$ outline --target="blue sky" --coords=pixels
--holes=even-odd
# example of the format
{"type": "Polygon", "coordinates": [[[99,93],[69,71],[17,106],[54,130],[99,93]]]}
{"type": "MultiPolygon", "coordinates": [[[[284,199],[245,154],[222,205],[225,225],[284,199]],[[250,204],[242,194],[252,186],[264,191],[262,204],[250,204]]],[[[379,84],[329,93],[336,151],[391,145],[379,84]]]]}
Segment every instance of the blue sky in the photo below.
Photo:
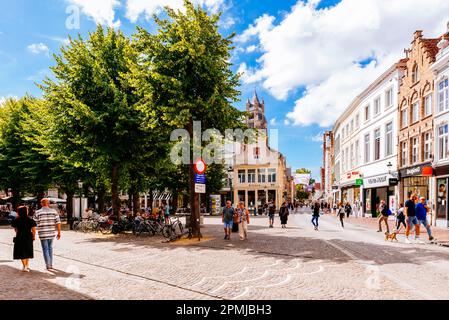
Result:
{"type": "MultiPolygon", "coordinates": [[[[443,13],[449,11],[448,0],[394,0],[403,12],[388,10],[389,1],[377,0],[308,0],[193,0],[213,12],[219,10],[223,12],[221,27],[223,34],[237,33],[236,46],[232,60],[234,71],[243,71],[241,103],[236,106],[243,110],[247,98],[251,98],[255,89],[266,104],[266,116],[272,128],[279,130],[279,150],[286,155],[288,164],[294,169],[304,167],[312,169],[314,176],[318,179],[322,156],[320,136],[324,130],[329,129],[334,121],[358,92],[397,59],[401,57],[403,48],[409,45],[414,29],[424,29],[426,34],[437,35],[442,33],[449,16],[443,13]],[[407,22],[402,22],[401,14],[408,14],[407,22]],[[390,29],[396,32],[385,32],[390,29]]],[[[150,0],[140,2],[136,0],[18,0],[12,1],[0,0],[0,100],[9,96],[22,96],[27,93],[37,96],[42,94],[35,84],[50,74],[48,67],[53,64],[52,54],[57,52],[68,35],[75,36],[79,33],[85,37],[89,31],[94,30],[97,22],[118,27],[126,34],[132,34],[137,24],[154,31],[152,20],[145,17],[152,13],[159,13],[162,4],[180,5],[181,0],[150,0]],[[65,25],[69,15],[66,11],[73,4],[80,12],[79,29],[70,29],[65,25]]]]}

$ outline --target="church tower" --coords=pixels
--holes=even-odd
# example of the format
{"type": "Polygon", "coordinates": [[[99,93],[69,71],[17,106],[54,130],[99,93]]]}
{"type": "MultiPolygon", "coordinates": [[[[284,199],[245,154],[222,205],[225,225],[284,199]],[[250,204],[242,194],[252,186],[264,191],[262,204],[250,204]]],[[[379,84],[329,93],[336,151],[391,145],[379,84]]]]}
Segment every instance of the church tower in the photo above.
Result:
{"type": "Polygon", "coordinates": [[[260,102],[255,89],[252,100],[252,104],[248,98],[246,105],[246,112],[250,114],[246,120],[247,125],[251,128],[258,129],[267,129],[267,123],[264,110],[265,104],[263,99],[262,102],[260,102]]]}

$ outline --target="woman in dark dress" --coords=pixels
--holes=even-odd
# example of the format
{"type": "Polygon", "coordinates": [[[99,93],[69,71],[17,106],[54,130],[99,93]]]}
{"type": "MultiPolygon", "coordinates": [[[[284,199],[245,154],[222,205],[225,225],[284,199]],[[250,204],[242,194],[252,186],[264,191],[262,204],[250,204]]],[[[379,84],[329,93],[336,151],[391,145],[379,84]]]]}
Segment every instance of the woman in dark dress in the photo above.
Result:
{"type": "Polygon", "coordinates": [[[281,221],[282,228],[286,228],[287,223],[288,219],[289,211],[286,203],[284,202],[281,207],[279,212],[279,216],[281,221]]]}
{"type": "Polygon", "coordinates": [[[33,259],[33,241],[35,240],[36,226],[36,222],[28,216],[28,208],[24,206],[18,208],[17,212],[19,216],[13,221],[12,226],[15,230],[16,236],[14,239],[14,243],[13,258],[16,260],[20,259],[22,261],[23,267],[22,271],[26,272],[30,272],[29,265],[29,259],[33,259]]]}

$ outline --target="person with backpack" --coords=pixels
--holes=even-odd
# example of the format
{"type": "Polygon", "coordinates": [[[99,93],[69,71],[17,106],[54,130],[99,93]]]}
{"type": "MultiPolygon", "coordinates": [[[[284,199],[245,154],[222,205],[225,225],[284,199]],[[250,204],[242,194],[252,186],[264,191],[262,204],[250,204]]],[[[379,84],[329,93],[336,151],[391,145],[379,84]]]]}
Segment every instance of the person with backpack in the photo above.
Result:
{"type": "Polygon", "coordinates": [[[381,200],[379,207],[379,211],[380,213],[378,221],[378,224],[379,228],[377,232],[382,232],[382,228],[381,224],[383,220],[384,221],[386,225],[387,231],[388,234],[389,232],[388,218],[389,214],[388,209],[386,204],[384,200],[381,200]]]}
{"type": "Polygon", "coordinates": [[[337,217],[339,217],[342,227],[343,228],[344,228],[344,224],[345,212],[344,207],[342,202],[341,201],[338,205],[337,213],[337,217]]]}
{"type": "Polygon", "coordinates": [[[233,207],[231,205],[231,201],[227,199],[226,206],[223,208],[222,213],[222,221],[224,224],[224,229],[225,235],[224,240],[230,240],[231,230],[232,228],[234,215],[235,211],[233,207]]]}
{"type": "Polygon", "coordinates": [[[312,219],[311,221],[314,226],[314,228],[317,232],[318,230],[318,221],[320,214],[320,207],[318,203],[316,202],[314,205],[313,210],[312,219]]]}
{"type": "Polygon", "coordinates": [[[269,220],[269,228],[273,228],[274,226],[274,219],[276,207],[273,202],[274,201],[270,201],[267,208],[268,212],[269,220]]]}
{"type": "Polygon", "coordinates": [[[288,219],[289,212],[288,207],[288,205],[284,202],[281,207],[279,213],[280,220],[281,222],[281,226],[282,228],[286,228],[286,226],[288,219]]]}
{"type": "Polygon", "coordinates": [[[348,219],[352,211],[352,208],[350,204],[348,203],[350,202],[347,202],[344,208],[345,210],[346,216],[348,219]]]}
{"type": "Polygon", "coordinates": [[[401,203],[397,212],[396,219],[396,232],[399,232],[401,228],[401,223],[406,229],[406,225],[404,211],[404,205],[401,203]]]}

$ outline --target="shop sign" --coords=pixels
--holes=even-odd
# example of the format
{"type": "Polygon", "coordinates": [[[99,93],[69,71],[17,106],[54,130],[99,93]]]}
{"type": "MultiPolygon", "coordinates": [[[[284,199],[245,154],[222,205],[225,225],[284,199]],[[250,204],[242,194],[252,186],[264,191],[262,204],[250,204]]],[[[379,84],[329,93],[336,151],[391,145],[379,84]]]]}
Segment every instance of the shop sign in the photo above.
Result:
{"type": "Polygon", "coordinates": [[[368,188],[371,188],[384,186],[388,186],[389,182],[388,177],[390,176],[388,175],[380,175],[382,176],[378,176],[364,179],[364,186],[368,188]]]}
{"type": "Polygon", "coordinates": [[[389,181],[389,186],[394,186],[398,185],[399,181],[398,178],[390,178],[389,181]]]}
{"type": "Polygon", "coordinates": [[[339,188],[339,186],[332,186],[333,191],[334,190],[338,190],[339,188]]]}
{"type": "Polygon", "coordinates": [[[400,173],[401,177],[418,176],[424,175],[427,176],[432,176],[433,174],[433,167],[432,169],[430,162],[426,164],[418,165],[416,166],[403,169],[400,170],[400,173]]]}
{"type": "Polygon", "coordinates": [[[363,179],[356,179],[356,183],[354,183],[358,186],[362,186],[363,184],[363,179]]]}

